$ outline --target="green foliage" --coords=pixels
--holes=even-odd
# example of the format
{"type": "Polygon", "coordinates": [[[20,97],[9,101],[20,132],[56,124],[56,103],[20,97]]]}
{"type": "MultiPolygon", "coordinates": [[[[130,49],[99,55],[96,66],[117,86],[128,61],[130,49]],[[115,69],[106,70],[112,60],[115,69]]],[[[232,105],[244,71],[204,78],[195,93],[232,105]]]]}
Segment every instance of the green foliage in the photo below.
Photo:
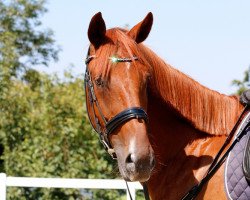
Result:
{"type": "MultiPolygon", "coordinates": [[[[46,12],[46,9],[44,8],[45,0],[12,0],[8,1],[0,0],[0,78],[1,86],[7,87],[8,85],[7,81],[12,77],[17,77],[18,73],[26,70],[35,65],[48,65],[50,60],[57,60],[58,48],[55,48],[54,45],[53,32],[50,30],[41,30],[41,24],[39,17],[46,12]]],[[[1,93],[1,87],[0,88],[0,95],[1,93]]]]}
{"type": "MultiPolygon", "coordinates": [[[[83,75],[73,76],[70,71],[65,72],[65,76],[61,79],[56,75],[43,74],[35,70],[35,65],[48,65],[50,61],[57,60],[58,50],[54,43],[52,30],[41,30],[40,16],[46,12],[45,6],[45,0],[0,0],[0,172],[4,172],[9,176],[53,177],[76,178],[116,178],[117,172],[113,166],[113,162],[106,153],[98,140],[98,136],[93,132],[88,121],[85,106],[85,100],[83,88],[83,75]]],[[[122,199],[125,191],[112,191],[112,192],[92,190],[61,189],[21,188],[9,187],[7,193],[7,199],[44,199],[48,200],[77,199],[122,199]]]]}
{"type": "MultiPolygon", "coordinates": [[[[56,75],[52,76],[31,71],[23,76],[27,78],[22,81],[18,80],[14,80],[10,89],[5,97],[4,101],[0,101],[0,140],[4,147],[4,152],[3,156],[5,172],[10,176],[52,177],[79,178],[116,178],[117,171],[114,172],[112,162],[107,156],[99,142],[96,135],[92,130],[88,121],[84,103],[83,76],[73,77],[68,71],[67,76],[62,82],[56,75]]],[[[75,199],[81,196],[79,190],[67,190],[67,193],[62,189],[52,189],[8,188],[8,199],[19,199],[23,196],[24,199],[75,199]]],[[[102,196],[103,199],[112,199],[123,193],[116,191],[110,192],[102,191],[91,194],[95,197],[102,196]]]]}
{"type": "Polygon", "coordinates": [[[248,89],[249,85],[249,72],[247,69],[244,73],[244,76],[242,80],[236,80],[236,79],[232,81],[232,85],[236,87],[237,89],[236,94],[240,95],[243,92],[248,89]]]}

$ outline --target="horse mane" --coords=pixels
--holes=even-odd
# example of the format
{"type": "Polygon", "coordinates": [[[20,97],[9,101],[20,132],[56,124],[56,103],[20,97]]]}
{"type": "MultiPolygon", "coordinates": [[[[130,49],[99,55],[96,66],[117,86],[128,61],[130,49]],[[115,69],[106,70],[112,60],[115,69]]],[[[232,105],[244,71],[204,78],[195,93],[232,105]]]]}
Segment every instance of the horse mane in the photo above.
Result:
{"type": "Polygon", "coordinates": [[[158,95],[168,104],[177,111],[177,113],[183,117],[193,125],[197,129],[203,132],[214,135],[228,135],[233,127],[238,118],[243,107],[242,107],[237,96],[228,96],[207,88],[183,73],[169,65],[160,60],[155,59],[153,61],[156,63],[152,65],[154,70],[154,75],[155,79],[153,84],[157,90],[158,95]]]}
{"type": "Polygon", "coordinates": [[[106,42],[96,51],[96,56],[99,58],[98,63],[103,63],[102,66],[98,69],[100,74],[104,77],[108,77],[112,65],[107,58],[111,56],[115,52],[122,57],[124,52],[126,57],[138,56],[140,62],[150,67],[152,71],[151,84],[152,82],[151,90],[162,99],[165,104],[169,105],[176,110],[178,114],[189,122],[197,129],[203,132],[214,135],[226,135],[229,133],[237,119],[243,107],[240,104],[236,96],[229,96],[221,94],[215,91],[211,90],[197,82],[188,76],[167,64],[152,51],[143,44],[138,44],[126,35],[126,30],[117,28],[113,28],[108,30],[106,34],[107,38],[106,42]],[[119,51],[119,47],[126,51],[119,51]]]}

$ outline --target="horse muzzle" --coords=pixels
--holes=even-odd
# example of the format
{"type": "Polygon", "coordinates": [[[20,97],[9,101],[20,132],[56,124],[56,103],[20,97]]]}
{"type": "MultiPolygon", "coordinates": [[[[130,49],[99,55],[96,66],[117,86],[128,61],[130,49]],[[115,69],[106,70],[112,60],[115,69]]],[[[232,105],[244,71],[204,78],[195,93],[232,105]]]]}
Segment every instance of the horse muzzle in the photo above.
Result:
{"type": "Polygon", "coordinates": [[[124,163],[120,163],[119,157],[118,159],[118,163],[120,172],[123,177],[126,181],[133,181],[146,182],[150,177],[152,171],[153,171],[155,164],[155,157],[153,151],[151,147],[149,147],[148,150],[147,154],[143,154],[139,152],[133,153],[129,153],[123,162],[124,163]]]}

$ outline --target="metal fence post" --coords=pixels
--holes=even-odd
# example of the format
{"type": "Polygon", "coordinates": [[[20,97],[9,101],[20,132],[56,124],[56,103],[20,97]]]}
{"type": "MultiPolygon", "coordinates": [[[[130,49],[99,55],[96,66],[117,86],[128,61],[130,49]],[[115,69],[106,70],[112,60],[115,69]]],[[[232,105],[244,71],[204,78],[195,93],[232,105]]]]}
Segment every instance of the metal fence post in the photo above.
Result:
{"type": "Polygon", "coordinates": [[[6,200],[6,174],[4,173],[0,173],[0,200],[6,200]]]}
{"type": "MultiPolygon", "coordinates": [[[[134,187],[130,186],[129,189],[131,194],[132,200],[137,200],[136,199],[136,189],[134,187]]],[[[130,198],[128,189],[126,189],[126,192],[127,200],[131,200],[130,198]]]]}

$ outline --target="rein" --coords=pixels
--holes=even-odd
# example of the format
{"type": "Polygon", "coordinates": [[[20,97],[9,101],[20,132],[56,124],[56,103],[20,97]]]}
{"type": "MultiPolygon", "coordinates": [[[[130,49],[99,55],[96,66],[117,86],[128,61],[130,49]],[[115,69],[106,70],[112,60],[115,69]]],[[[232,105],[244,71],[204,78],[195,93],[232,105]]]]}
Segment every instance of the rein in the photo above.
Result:
{"type": "Polygon", "coordinates": [[[250,118],[249,116],[244,122],[243,122],[237,135],[235,139],[232,143],[228,148],[226,152],[221,156],[222,153],[231,140],[241,122],[242,117],[248,109],[250,105],[246,105],[233,128],[219,151],[216,156],[209,168],[205,176],[201,181],[190,189],[181,199],[182,200],[192,200],[196,198],[202,189],[204,185],[208,182],[217,171],[224,162],[226,159],[228,155],[233,148],[240,140],[244,135],[246,132],[244,131],[249,128],[250,118]]]}

